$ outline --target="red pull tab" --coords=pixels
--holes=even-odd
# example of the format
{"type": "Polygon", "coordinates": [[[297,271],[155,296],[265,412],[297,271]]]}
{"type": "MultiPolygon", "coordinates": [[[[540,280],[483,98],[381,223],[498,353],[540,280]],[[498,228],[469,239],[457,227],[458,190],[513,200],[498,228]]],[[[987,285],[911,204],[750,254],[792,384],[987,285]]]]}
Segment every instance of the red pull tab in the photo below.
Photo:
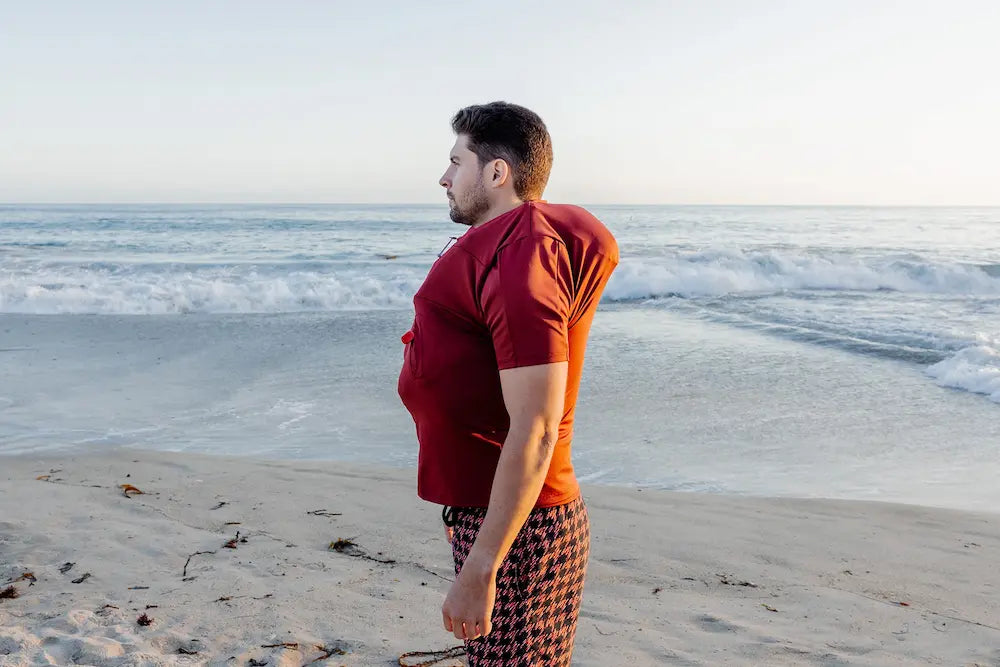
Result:
{"type": "Polygon", "coordinates": [[[415,338],[415,334],[411,331],[407,331],[401,338],[402,344],[409,344],[415,338]]]}

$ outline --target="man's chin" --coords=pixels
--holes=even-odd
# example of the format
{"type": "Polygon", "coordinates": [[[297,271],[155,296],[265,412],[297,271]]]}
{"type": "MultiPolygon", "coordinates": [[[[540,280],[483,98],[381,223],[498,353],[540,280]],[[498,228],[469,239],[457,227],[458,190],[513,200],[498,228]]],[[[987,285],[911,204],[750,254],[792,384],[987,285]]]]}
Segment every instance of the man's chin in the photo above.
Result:
{"type": "Polygon", "coordinates": [[[456,223],[468,226],[471,224],[461,213],[453,204],[449,208],[449,215],[451,220],[456,223]]]}

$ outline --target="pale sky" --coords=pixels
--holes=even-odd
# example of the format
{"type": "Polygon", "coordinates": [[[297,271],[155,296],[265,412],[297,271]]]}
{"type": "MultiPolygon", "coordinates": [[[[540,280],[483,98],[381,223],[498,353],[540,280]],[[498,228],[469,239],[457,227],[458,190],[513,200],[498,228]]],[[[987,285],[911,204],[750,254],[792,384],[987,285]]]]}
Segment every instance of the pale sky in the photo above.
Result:
{"type": "Polygon", "coordinates": [[[453,138],[448,120],[459,107],[500,99],[525,105],[542,115],[554,140],[555,162],[546,200],[581,203],[1000,205],[1000,0],[862,0],[514,1],[210,1],[50,2],[38,0],[0,4],[0,202],[270,202],[445,203],[437,180],[446,167],[453,138]]]}

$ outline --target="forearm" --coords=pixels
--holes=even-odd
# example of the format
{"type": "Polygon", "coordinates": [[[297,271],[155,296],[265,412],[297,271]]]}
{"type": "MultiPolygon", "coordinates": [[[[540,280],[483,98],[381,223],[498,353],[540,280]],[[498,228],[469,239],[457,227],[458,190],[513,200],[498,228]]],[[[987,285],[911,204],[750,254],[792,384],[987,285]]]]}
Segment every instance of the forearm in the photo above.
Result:
{"type": "Polygon", "coordinates": [[[466,561],[466,566],[472,567],[480,576],[491,576],[496,573],[538,499],[550,464],[557,433],[541,429],[517,432],[512,429],[502,449],[494,479],[487,513],[477,538],[466,561]]]}

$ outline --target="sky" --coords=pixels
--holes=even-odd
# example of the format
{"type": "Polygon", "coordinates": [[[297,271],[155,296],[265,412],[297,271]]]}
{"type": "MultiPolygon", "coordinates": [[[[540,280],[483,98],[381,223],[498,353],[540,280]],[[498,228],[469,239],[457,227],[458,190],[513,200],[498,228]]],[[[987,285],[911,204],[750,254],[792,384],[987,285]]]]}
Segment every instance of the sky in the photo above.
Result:
{"type": "Polygon", "coordinates": [[[443,203],[439,184],[453,141],[449,118],[463,106],[503,99],[529,107],[543,117],[553,138],[555,161],[545,199],[585,204],[735,204],[1000,205],[1000,3],[993,0],[871,0],[509,1],[286,1],[34,2],[0,4],[0,202],[246,202],[443,203]]]}

